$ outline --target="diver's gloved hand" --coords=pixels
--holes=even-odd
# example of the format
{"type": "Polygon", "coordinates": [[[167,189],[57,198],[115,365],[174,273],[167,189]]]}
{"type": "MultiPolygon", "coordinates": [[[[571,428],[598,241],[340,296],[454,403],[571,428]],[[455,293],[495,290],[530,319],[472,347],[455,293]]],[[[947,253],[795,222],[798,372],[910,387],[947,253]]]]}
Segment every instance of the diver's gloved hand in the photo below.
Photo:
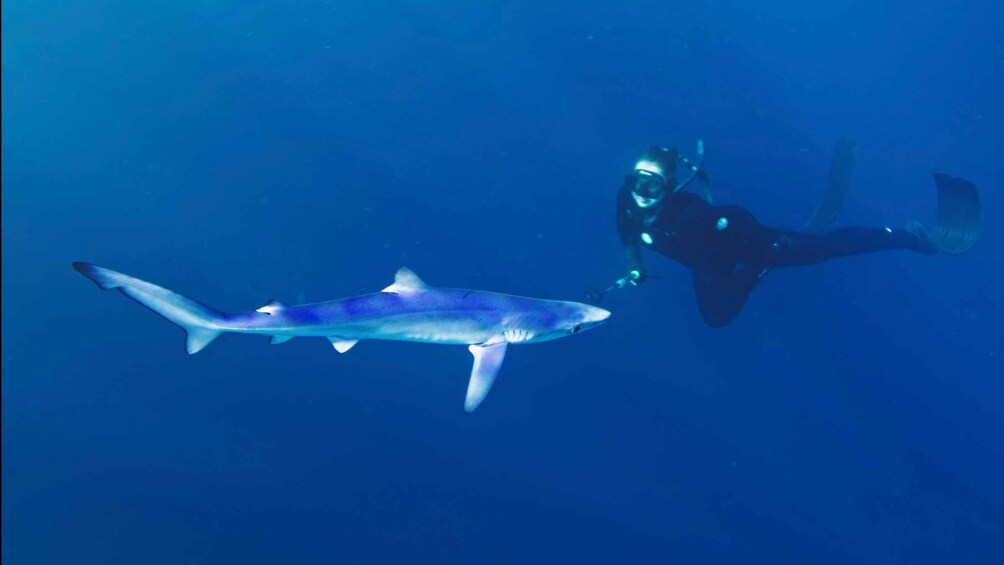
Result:
{"type": "Polygon", "coordinates": [[[647,271],[644,266],[639,263],[631,265],[627,274],[624,279],[627,284],[636,285],[643,283],[647,280],[647,271]]]}

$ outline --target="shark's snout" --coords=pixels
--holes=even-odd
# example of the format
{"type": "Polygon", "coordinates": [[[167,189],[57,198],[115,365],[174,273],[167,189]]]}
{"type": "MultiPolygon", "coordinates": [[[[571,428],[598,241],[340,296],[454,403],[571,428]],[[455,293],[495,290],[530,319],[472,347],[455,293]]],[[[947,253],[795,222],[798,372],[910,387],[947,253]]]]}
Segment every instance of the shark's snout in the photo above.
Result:
{"type": "Polygon", "coordinates": [[[610,317],[611,312],[602,308],[591,306],[589,306],[587,310],[584,312],[583,321],[588,324],[593,325],[599,324],[605,322],[610,317]]]}

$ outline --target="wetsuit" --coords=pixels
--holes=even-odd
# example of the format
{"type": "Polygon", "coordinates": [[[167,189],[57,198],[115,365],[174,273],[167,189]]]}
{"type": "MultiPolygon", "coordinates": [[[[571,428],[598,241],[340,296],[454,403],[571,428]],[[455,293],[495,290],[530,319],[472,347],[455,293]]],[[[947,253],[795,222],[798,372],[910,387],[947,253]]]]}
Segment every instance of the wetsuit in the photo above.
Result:
{"type": "Polygon", "coordinates": [[[926,253],[936,252],[929,242],[906,230],[858,227],[840,228],[819,235],[763,226],[747,209],[736,206],[713,206],[697,195],[681,192],[668,194],[661,203],[650,208],[640,208],[631,196],[636,176],[628,176],[617,196],[617,228],[630,262],[640,266],[640,248],[645,247],[669,257],[691,269],[700,311],[707,324],[716,328],[727,325],[738,315],[762,275],[770,268],[809,265],[840,257],[894,249],[910,249],[926,253]]]}

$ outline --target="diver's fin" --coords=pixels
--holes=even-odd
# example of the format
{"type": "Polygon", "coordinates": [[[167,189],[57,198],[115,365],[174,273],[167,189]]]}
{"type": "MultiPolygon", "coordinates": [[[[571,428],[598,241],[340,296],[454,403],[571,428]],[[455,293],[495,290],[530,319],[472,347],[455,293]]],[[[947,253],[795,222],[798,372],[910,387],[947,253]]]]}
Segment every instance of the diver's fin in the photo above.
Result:
{"type": "Polygon", "coordinates": [[[336,336],[330,336],[328,338],[335,350],[340,353],[344,353],[348,351],[357,344],[359,340],[349,340],[336,336]]]}
{"type": "Polygon", "coordinates": [[[508,342],[503,342],[486,345],[470,345],[469,350],[474,357],[474,362],[465,401],[465,411],[470,412],[476,409],[488,393],[496,377],[504,359],[508,342]]]}
{"type": "Polygon", "coordinates": [[[920,231],[920,235],[927,238],[938,251],[951,254],[959,254],[968,251],[975,243],[978,238],[981,226],[982,213],[979,192],[972,182],[937,172],[934,177],[938,192],[938,213],[935,225],[932,229],[928,230],[916,223],[912,224],[911,231],[920,231]]]}
{"type": "Polygon", "coordinates": [[[822,202],[814,214],[804,227],[804,231],[811,233],[820,233],[829,228],[836,219],[840,212],[849,190],[856,161],[857,141],[849,138],[838,140],[835,146],[826,188],[822,202]]]}
{"type": "Polygon", "coordinates": [[[270,343],[273,344],[282,344],[292,339],[296,336],[288,335],[272,335],[270,343]]]}
{"type": "Polygon", "coordinates": [[[274,299],[270,300],[256,310],[257,312],[266,314],[271,315],[277,311],[286,307],[286,305],[274,299]]]}
{"type": "Polygon", "coordinates": [[[408,293],[427,289],[429,287],[421,278],[408,268],[402,267],[396,273],[394,283],[382,290],[385,293],[408,293]]]}

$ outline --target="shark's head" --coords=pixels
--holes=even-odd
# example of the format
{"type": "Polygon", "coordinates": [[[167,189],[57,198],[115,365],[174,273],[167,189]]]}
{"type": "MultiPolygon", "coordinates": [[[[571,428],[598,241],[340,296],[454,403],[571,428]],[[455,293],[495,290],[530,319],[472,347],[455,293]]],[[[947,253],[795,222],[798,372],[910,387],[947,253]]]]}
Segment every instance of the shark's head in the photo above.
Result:
{"type": "Polygon", "coordinates": [[[528,319],[524,319],[520,329],[515,331],[507,331],[507,340],[511,342],[543,342],[573,335],[600,325],[608,319],[611,313],[604,309],[575,302],[557,302],[545,312],[540,312],[528,319]]]}
{"type": "Polygon", "coordinates": [[[575,324],[569,328],[566,328],[569,334],[574,334],[597,326],[607,321],[611,314],[611,312],[602,308],[579,303],[573,303],[576,314],[572,316],[573,320],[575,324]]]}

